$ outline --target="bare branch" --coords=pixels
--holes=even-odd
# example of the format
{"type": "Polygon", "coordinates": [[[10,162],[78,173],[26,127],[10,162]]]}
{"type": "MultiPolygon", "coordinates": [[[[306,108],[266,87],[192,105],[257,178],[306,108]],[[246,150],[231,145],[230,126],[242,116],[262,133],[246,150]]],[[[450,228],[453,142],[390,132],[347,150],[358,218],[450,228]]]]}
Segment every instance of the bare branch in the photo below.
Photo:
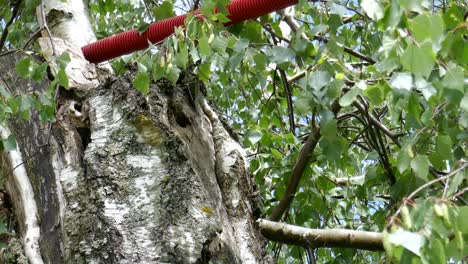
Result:
{"type": "MultiPolygon", "coordinates": [[[[369,115],[369,120],[371,123],[379,128],[399,147],[401,148],[401,145],[398,139],[397,135],[394,134],[384,125],[375,117],[373,115],[369,115]]],[[[355,101],[353,104],[362,112],[366,112],[365,107],[361,104],[359,102],[355,101]]]]}
{"type": "Polygon", "coordinates": [[[263,219],[258,219],[257,223],[262,234],[266,238],[273,241],[289,244],[315,248],[322,247],[334,247],[351,248],[378,251],[383,251],[383,237],[382,233],[376,232],[360,231],[344,229],[311,229],[287,224],[275,222],[263,219]]]}

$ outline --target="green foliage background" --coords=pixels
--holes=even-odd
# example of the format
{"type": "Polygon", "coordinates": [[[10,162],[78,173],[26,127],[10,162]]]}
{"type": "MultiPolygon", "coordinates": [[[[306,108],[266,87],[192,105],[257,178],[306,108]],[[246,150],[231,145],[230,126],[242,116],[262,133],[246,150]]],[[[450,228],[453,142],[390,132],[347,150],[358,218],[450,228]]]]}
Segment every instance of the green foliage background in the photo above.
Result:
{"type": "MultiPolygon", "coordinates": [[[[294,200],[283,221],[310,228],[343,228],[385,232],[385,254],[347,249],[316,249],[315,254],[320,263],[356,263],[371,262],[432,263],[461,262],[468,254],[467,160],[468,124],[468,23],[466,19],[468,5],[465,1],[345,0],[310,2],[302,0],[288,16],[299,27],[291,31],[280,15],[273,14],[227,28],[218,23],[227,21],[225,6],[227,0],[201,0],[201,10],[207,19],[202,21],[190,15],[186,21],[187,31],[180,29],[162,44],[112,61],[115,70],[119,75],[135,64],[139,70],[132,84],[143,93],[149,93],[149,82],[167,78],[176,84],[180,73],[192,66],[206,86],[207,95],[230,126],[241,136],[243,145],[250,150],[250,169],[259,186],[263,204],[263,217],[267,218],[284,195],[296,161],[306,138],[315,129],[320,129],[321,137],[304,172],[294,200]],[[341,109],[336,114],[331,110],[338,103],[341,109]],[[212,12],[217,6],[221,13],[212,12]]],[[[38,28],[33,15],[34,8],[40,1],[30,0],[21,2],[20,14],[11,25],[2,52],[15,50],[31,56],[15,66],[18,73],[32,82],[44,82],[47,69],[56,71],[58,78],[51,82],[48,93],[10,94],[0,85],[0,124],[5,124],[6,119],[19,117],[27,119],[31,110],[40,111],[43,122],[54,122],[56,85],[66,86],[67,78],[61,74],[67,62],[66,56],[57,59],[59,67],[50,68],[51,62],[42,62],[40,52],[35,45],[24,46],[38,28]]],[[[190,1],[115,1],[94,0],[87,2],[98,39],[134,27],[144,32],[150,22],[166,18],[193,8],[190,1]]],[[[271,243],[270,247],[281,263],[308,262],[305,249],[271,243]]],[[[15,1],[3,1],[0,5],[0,27],[5,33],[5,25],[11,19],[15,1]]],[[[2,145],[6,150],[15,148],[13,138],[4,138],[2,145]]]]}

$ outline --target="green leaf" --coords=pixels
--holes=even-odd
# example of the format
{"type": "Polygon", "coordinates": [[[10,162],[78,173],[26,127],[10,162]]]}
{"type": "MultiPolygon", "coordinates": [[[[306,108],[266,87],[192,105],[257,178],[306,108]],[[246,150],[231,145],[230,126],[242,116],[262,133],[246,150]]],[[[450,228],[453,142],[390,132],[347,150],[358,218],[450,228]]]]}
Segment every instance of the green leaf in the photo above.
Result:
{"type": "Polygon", "coordinates": [[[153,64],[152,71],[152,75],[153,79],[155,82],[159,80],[165,76],[166,72],[165,73],[166,67],[165,69],[165,64],[160,63],[156,62],[153,64]]]}
{"type": "Polygon", "coordinates": [[[367,14],[372,20],[377,21],[383,18],[384,16],[384,10],[383,6],[380,1],[376,0],[364,0],[361,2],[361,6],[367,14]]]}
{"type": "Polygon", "coordinates": [[[236,42],[233,46],[232,49],[238,53],[245,52],[248,47],[250,43],[251,42],[247,39],[243,38],[243,39],[236,40],[236,42]]]}
{"type": "Polygon", "coordinates": [[[408,250],[412,252],[418,256],[421,256],[421,247],[423,246],[424,242],[424,238],[422,235],[415,233],[406,231],[400,228],[396,231],[388,235],[388,241],[393,244],[396,245],[402,246],[408,250]]]}
{"type": "Polygon", "coordinates": [[[336,119],[332,119],[331,121],[327,122],[321,126],[321,133],[324,137],[329,139],[332,140],[336,138],[337,134],[337,123],[336,119]]]}
{"type": "Polygon", "coordinates": [[[402,173],[410,166],[411,158],[413,154],[411,148],[409,147],[405,147],[398,151],[397,156],[397,167],[399,172],[402,173]]]}
{"type": "Polygon", "coordinates": [[[262,53],[260,53],[254,56],[254,60],[259,71],[265,69],[266,66],[268,61],[267,62],[267,57],[262,53]]]}
{"type": "Polygon", "coordinates": [[[23,94],[20,98],[20,102],[19,109],[21,112],[28,111],[31,109],[34,104],[32,97],[25,94],[23,94]]]}
{"type": "Polygon", "coordinates": [[[327,138],[323,138],[321,139],[319,144],[321,149],[323,150],[323,154],[327,157],[328,161],[337,162],[339,162],[340,159],[347,146],[347,142],[343,137],[339,136],[338,135],[335,139],[331,140],[327,138]]]}
{"type": "MultiPolygon", "coordinates": [[[[443,86],[442,93],[445,98],[450,102],[454,104],[460,104],[463,98],[464,94],[464,75],[463,70],[458,67],[449,70],[444,77],[441,82],[437,84],[441,84],[443,86]]],[[[439,90],[441,87],[438,85],[439,90]]]]}
{"type": "Polygon", "coordinates": [[[404,8],[409,11],[417,12],[418,13],[423,13],[422,0],[414,0],[410,1],[406,0],[399,0],[399,4],[404,8]]]}
{"type": "Polygon", "coordinates": [[[453,144],[451,139],[450,136],[446,135],[438,135],[436,141],[436,151],[439,155],[445,159],[450,159],[452,154],[452,144],[453,144]]]}
{"type": "Polygon", "coordinates": [[[150,81],[150,79],[147,73],[145,72],[139,72],[136,76],[132,83],[135,88],[142,93],[146,95],[147,94],[149,93],[150,81]]]}
{"type": "Polygon", "coordinates": [[[220,53],[225,53],[228,43],[228,39],[224,37],[220,36],[216,36],[211,44],[212,49],[220,53]]]}
{"type": "Polygon", "coordinates": [[[225,14],[221,13],[217,13],[210,18],[214,21],[216,21],[222,23],[226,23],[230,21],[231,21],[225,14]]]}
{"type": "Polygon", "coordinates": [[[394,73],[391,78],[389,82],[390,86],[395,89],[406,90],[411,90],[412,86],[412,81],[413,79],[410,73],[394,73]]]}
{"type": "Polygon", "coordinates": [[[452,5],[443,15],[443,19],[445,24],[448,28],[453,28],[463,23],[463,10],[456,5],[452,5]]]}
{"type": "Polygon", "coordinates": [[[167,66],[166,75],[167,73],[166,78],[172,82],[174,84],[176,84],[179,78],[180,74],[180,69],[176,67],[172,64],[168,64],[167,66]]]}
{"type": "Polygon", "coordinates": [[[428,82],[423,78],[416,78],[415,81],[415,88],[422,92],[423,95],[426,100],[428,101],[432,96],[437,94],[437,90],[433,87],[432,83],[428,82]]]}
{"type": "Polygon", "coordinates": [[[433,263],[447,263],[445,253],[445,249],[443,244],[440,239],[435,238],[430,240],[430,250],[427,251],[427,255],[423,257],[429,259],[433,263]]]}
{"type": "Polygon", "coordinates": [[[433,15],[434,14],[420,14],[415,18],[409,21],[409,28],[415,39],[421,43],[428,39],[432,41],[434,45],[438,46],[440,44],[444,30],[444,24],[443,20],[441,16],[437,14],[433,15]]]}
{"type": "Polygon", "coordinates": [[[11,19],[12,15],[12,10],[9,8],[5,8],[3,11],[3,21],[9,21],[11,19]]]}
{"type": "Polygon", "coordinates": [[[462,206],[461,208],[460,206],[459,213],[457,219],[459,230],[460,231],[464,234],[468,234],[468,224],[467,226],[466,221],[468,218],[468,206],[462,206]]]}
{"type": "Polygon", "coordinates": [[[466,93],[460,103],[460,108],[466,112],[468,112],[468,93],[466,93]]]}
{"type": "Polygon", "coordinates": [[[30,71],[31,59],[29,58],[24,58],[17,64],[16,65],[15,69],[19,76],[23,78],[28,78],[29,76],[30,71]]]}
{"type": "Polygon", "coordinates": [[[294,108],[298,113],[305,114],[310,112],[314,103],[313,97],[311,95],[307,95],[305,94],[300,96],[295,100],[294,101],[294,108]]]}
{"type": "Polygon", "coordinates": [[[339,15],[335,14],[331,14],[330,16],[327,24],[329,25],[330,29],[331,32],[336,33],[339,27],[343,26],[342,19],[339,15]]]}
{"type": "Polygon", "coordinates": [[[432,44],[427,41],[418,46],[412,43],[409,44],[407,48],[404,52],[401,57],[401,63],[404,69],[411,72],[417,77],[428,77],[432,70],[435,61],[435,57],[432,50],[432,44]]]}
{"type": "Polygon", "coordinates": [[[61,69],[65,69],[68,64],[69,64],[71,60],[70,56],[68,52],[64,52],[59,56],[58,61],[59,65],[61,69]]]}
{"type": "Polygon", "coordinates": [[[186,43],[182,42],[179,42],[179,52],[176,53],[174,59],[175,64],[179,67],[186,70],[189,59],[188,49],[186,43]]]}
{"type": "Polygon", "coordinates": [[[69,80],[67,75],[64,69],[62,68],[61,68],[58,73],[57,76],[57,82],[58,84],[66,89],[70,88],[69,87],[69,80]]]}
{"type": "Polygon", "coordinates": [[[201,64],[198,68],[198,69],[197,73],[200,79],[205,82],[209,82],[211,74],[210,64],[205,63],[207,64],[201,64]]]}
{"type": "Polygon", "coordinates": [[[270,150],[273,155],[276,159],[280,160],[282,159],[282,155],[278,150],[274,148],[270,148],[270,150]]]}
{"type": "Polygon", "coordinates": [[[263,136],[261,132],[257,130],[251,130],[247,135],[247,139],[249,140],[252,145],[254,145],[258,142],[259,142],[262,137],[263,136]]]}
{"type": "Polygon", "coordinates": [[[37,81],[35,82],[39,82],[43,80],[44,80],[47,70],[48,64],[44,62],[39,66],[34,68],[32,75],[33,80],[37,81]]]}
{"type": "Polygon", "coordinates": [[[367,97],[372,104],[377,106],[384,102],[386,93],[387,93],[388,85],[386,88],[384,85],[380,84],[375,84],[377,85],[371,85],[365,90],[364,91],[365,96],[367,97]]]}
{"type": "Polygon", "coordinates": [[[334,99],[341,95],[342,89],[345,85],[344,81],[339,79],[334,79],[333,81],[328,84],[327,92],[327,96],[331,99],[334,99]]]}
{"type": "Polygon", "coordinates": [[[464,87],[463,89],[464,83],[464,71],[460,67],[456,67],[449,70],[442,80],[442,85],[447,88],[453,90],[459,91],[464,94],[464,87]]]}
{"type": "Polygon", "coordinates": [[[44,106],[40,111],[40,120],[43,122],[54,122],[55,120],[55,105],[50,105],[52,106],[44,106]]]}
{"type": "Polygon", "coordinates": [[[394,29],[400,22],[403,11],[400,6],[400,5],[397,0],[392,0],[390,4],[386,7],[384,20],[384,24],[387,29],[394,29]]]}
{"type": "Polygon", "coordinates": [[[420,101],[419,98],[421,98],[414,93],[411,93],[411,94],[408,99],[408,102],[406,110],[407,110],[407,117],[406,128],[409,130],[414,129],[418,129],[422,127],[422,124],[420,119],[423,109],[420,105],[420,101]]]}
{"type": "Polygon", "coordinates": [[[465,178],[466,178],[463,172],[461,172],[457,174],[454,177],[449,180],[449,188],[447,192],[446,196],[449,197],[453,194],[454,194],[458,187],[462,187],[460,186],[465,178]]]}
{"type": "Polygon", "coordinates": [[[16,150],[17,147],[16,142],[16,137],[12,134],[7,137],[9,138],[3,139],[2,138],[3,148],[8,151],[15,150],[16,150]]]}
{"type": "Polygon", "coordinates": [[[290,62],[293,60],[294,60],[296,54],[295,53],[292,49],[283,47],[275,47],[271,49],[271,56],[270,60],[278,64],[286,62],[290,62]]]}
{"type": "Polygon", "coordinates": [[[153,8],[153,14],[157,20],[161,20],[175,16],[174,9],[172,2],[167,0],[163,2],[160,5],[153,8]]]}
{"type": "Polygon", "coordinates": [[[362,90],[357,87],[353,87],[350,91],[348,91],[345,95],[340,98],[339,103],[342,107],[345,107],[351,105],[356,98],[361,92],[362,90]]]}
{"type": "Polygon", "coordinates": [[[24,7],[25,7],[27,11],[32,13],[41,2],[41,0],[26,0],[25,3],[24,7]]]}
{"type": "Polygon", "coordinates": [[[331,8],[333,12],[337,13],[340,17],[341,18],[343,18],[348,12],[348,11],[345,6],[340,5],[335,3],[331,3],[331,8]]]}
{"type": "Polygon", "coordinates": [[[326,85],[331,82],[331,77],[329,73],[325,71],[316,71],[318,72],[313,72],[308,78],[308,83],[313,89],[318,90],[326,85]]]}
{"type": "Polygon", "coordinates": [[[203,35],[198,42],[198,48],[200,51],[201,56],[203,59],[211,55],[211,50],[210,45],[208,41],[208,37],[204,35],[203,35]]]}
{"type": "Polygon", "coordinates": [[[417,177],[426,181],[427,180],[427,176],[429,172],[429,168],[430,164],[428,157],[425,155],[417,155],[411,162],[411,167],[415,173],[417,177]]]}
{"type": "Polygon", "coordinates": [[[143,34],[145,32],[149,29],[150,25],[151,24],[143,21],[137,25],[136,28],[137,31],[139,35],[143,34]]]}
{"type": "Polygon", "coordinates": [[[11,97],[8,101],[8,106],[12,109],[13,113],[17,113],[20,107],[20,102],[21,98],[19,97],[11,97]]]}

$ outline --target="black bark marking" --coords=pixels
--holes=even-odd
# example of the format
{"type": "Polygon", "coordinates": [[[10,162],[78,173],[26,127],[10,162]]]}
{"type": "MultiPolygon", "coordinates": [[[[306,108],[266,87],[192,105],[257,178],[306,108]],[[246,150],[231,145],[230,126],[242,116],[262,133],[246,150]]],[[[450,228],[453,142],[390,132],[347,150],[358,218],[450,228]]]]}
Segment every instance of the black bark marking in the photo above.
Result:
{"type": "Polygon", "coordinates": [[[84,151],[87,147],[87,146],[91,141],[91,132],[89,127],[80,127],[82,128],[77,128],[77,130],[81,139],[82,145],[84,151]]]}

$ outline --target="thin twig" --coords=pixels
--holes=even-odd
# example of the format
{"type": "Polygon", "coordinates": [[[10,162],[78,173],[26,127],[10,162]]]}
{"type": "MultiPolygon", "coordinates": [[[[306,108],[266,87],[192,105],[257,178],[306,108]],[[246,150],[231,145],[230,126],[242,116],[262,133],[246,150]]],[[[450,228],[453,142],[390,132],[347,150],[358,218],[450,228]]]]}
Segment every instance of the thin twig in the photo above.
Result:
{"type": "Polygon", "coordinates": [[[451,196],[451,199],[455,198],[462,195],[463,194],[468,191],[468,187],[465,187],[465,188],[451,196]]]}
{"type": "Polygon", "coordinates": [[[21,49],[15,49],[6,51],[2,53],[0,53],[0,57],[1,57],[18,52],[26,50],[30,43],[36,39],[41,35],[41,31],[44,30],[44,27],[40,27],[39,29],[34,32],[28,40],[23,46],[21,49]]]}
{"type": "Polygon", "coordinates": [[[437,182],[443,181],[455,175],[459,172],[463,170],[468,166],[468,162],[464,162],[462,166],[448,174],[430,181],[422,185],[414,191],[407,197],[405,199],[402,204],[398,209],[391,217],[389,221],[388,225],[392,225],[395,221],[396,218],[399,214],[403,206],[407,205],[407,201],[411,200],[413,198],[421,191],[437,182]]]}
{"type": "MultiPolygon", "coordinates": [[[[344,47],[344,51],[349,54],[353,56],[361,59],[371,64],[375,64],[377,62],[371,58],[349,48],[345,46],[344,47]]],[[[280,14],[283,15],[283,19],[296,34],[299,30],[299,25],[293,19],[290,15],[288,15],[283,12],[280,14]]],[[[325,37],[317,35],[313,36],[314,37],[312,38],[316,40],[322,41],[325,43],[329,42],[328,41],[325,37]]],[[[305,40],[311,41],[310,40],[310,39],[303,31],[301,35],[305,40]]]]}

